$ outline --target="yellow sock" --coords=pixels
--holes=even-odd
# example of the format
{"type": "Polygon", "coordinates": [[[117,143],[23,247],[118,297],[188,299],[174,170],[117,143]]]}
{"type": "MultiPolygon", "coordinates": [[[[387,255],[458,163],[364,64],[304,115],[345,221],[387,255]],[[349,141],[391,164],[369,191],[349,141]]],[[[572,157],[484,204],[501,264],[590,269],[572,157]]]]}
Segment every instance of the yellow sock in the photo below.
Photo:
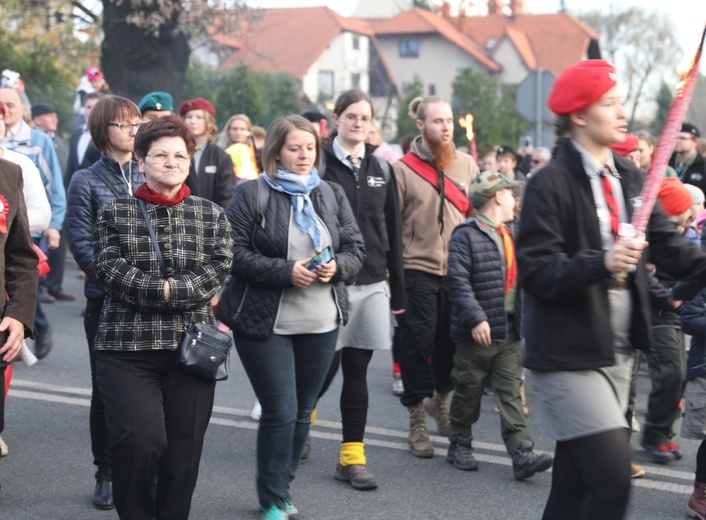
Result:
{"type": "Polygon", "coordinates": [[[339,458],[341,465],[345,466],[356,465],[354,464],[362,465],[366,465],[366,458],[364,452],[364,442],[349,442],[341,444],[340,458],[339,458]]]}
{"type": "Polygon", "coordinates": [[[317,410],[318,409],[314,408],[311,414],[310,425],[310,427],[313,427],[316,421],[317,414],[317,410]]]}

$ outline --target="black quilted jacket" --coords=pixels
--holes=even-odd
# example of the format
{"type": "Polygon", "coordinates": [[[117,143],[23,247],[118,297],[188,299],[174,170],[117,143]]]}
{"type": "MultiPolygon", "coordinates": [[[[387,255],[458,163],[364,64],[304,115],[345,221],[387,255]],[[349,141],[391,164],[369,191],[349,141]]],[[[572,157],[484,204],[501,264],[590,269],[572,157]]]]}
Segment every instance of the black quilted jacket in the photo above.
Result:
{"type": "MultiPolygon", "coordinates": [[[[238,187],[227,209],[227,215],[232,227],[234,253],[230,279],[218,307],[218,319],[226,324],[237,334],[259,339],[269,338],[273,328],[283,290],[292,286],[290,280],[294,262],[287,259],[291,203],[288,195],[271,190],[265,215],[265,227],[261,227],[258,205],[258,181],[249,181],[238,187]]],[[[365,253],[363,239],[347,199],[341,187],[333,183],[329,183],[335,194],[337,203],[337,213],[329,212],[324,205],[320,189],[315,189],[311,195],[317,214],[330,232],[338,269],[331,282],[333,286],[342,325],[347,321],[348,298],[345,285],[352,283],[363,262],[365,253]]],[[[303,313],[316,311],[302,308],[303,313]]]]}
{"type": "Polygon", "coordinates": [[[145,182],[144,175],[140,172],[137,160],[125,165],[125,178],[122,176],[119,163],[103,153],[100,159],[90,167],[97,170],[110,185],[106,185],[100,177],[90,169],[79,170],[73,174],[68,191],[67,225],[70,249],[79,267],[85,274],[84,294],[88,298],[104,298],[104,292],[95,272],[93,260],[94,254],[94,230],[99,210],[105,202],[115,199],[117,194],[121,196],[132,195],[124,179],[131,179],[132,192],[145,182]]]}
{"type": "MultiPolygon", "coordinates": [[[[449,246],[448,273],[445,282],[449,296],[451,311],[451,321],[450,330],[452,339],[459,341],[473,341],[471,330],[483,321],[489,321],[492,341],[503,342],[507,340],[508,332],[508,323],[505,308],[504,275],[502,259],[496,243],[488,231],[476,219],[469,219],[455,228],[449,246]]],[[[518,289],[515,322],[520,336],[519,326],[521,322],[521,296],[518,289]]]]}

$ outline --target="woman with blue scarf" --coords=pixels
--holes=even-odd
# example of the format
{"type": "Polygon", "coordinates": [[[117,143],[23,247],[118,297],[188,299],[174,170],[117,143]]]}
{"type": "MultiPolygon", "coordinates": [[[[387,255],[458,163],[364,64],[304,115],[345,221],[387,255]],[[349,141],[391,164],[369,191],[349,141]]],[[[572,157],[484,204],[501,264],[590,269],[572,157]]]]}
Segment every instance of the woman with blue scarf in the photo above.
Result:
{"type": "Polygon", "coordinates": [[[218,318],[233,330],[237,350],[262,408],[257,447],[257,488],[262,520],[285,519],[296,513],[289,491],[308,435],[311,413],[334,355],[339,326],[346,323],[348,298],[345,285],[353,282],[364,258],[363,240],[344,192],[339,186],[322,181],[317,173],[321,152],[319,137],[311,123],[298,115],[277,118],[269,128],[262,156],[265,176],[238,186],[227,212],[233,231],[234,259],[231,277],[218,309],[218,318]]]}

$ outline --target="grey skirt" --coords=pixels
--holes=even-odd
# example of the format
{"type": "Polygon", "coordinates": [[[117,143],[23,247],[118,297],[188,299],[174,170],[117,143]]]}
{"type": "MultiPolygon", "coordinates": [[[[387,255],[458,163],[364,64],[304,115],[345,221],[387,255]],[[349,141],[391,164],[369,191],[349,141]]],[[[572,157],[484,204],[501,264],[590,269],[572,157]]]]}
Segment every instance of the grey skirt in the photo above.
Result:
{"type": "Polygon", "coordinates": [[[347,287],[349,299],[348,321],[345,327],[340,328],[336,350],[348,347],[371,350],[383,350],[391,348],[391,337],[390,300],[389,291],[386,281],[363,285],[353,285],[347,287]]]}
{"type": "Polygon", "coordinates": [[[635,353],[617,353],[615,366],[583,371],[563,371],[547,372],[530,370],[528,380],[535,397],[541,425],[544,435],[556,441],[567,441],[621,428],[629,428],[625,418],[635,353]]]}

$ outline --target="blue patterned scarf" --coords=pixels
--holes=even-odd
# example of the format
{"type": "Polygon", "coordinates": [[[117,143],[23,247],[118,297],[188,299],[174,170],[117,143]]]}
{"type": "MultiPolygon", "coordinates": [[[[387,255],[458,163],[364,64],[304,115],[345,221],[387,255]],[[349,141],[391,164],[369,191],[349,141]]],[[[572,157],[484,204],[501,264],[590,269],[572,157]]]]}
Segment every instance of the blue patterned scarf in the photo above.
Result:
{"type": "Polygon", "coordinates": [[[310,197],[311,191],[318,187],[321,181],[316,168],[312,168],[310,175],[300,175],[292,173],[283,168],[281,164],[277,163],[278,168],[274,175],[274,180],[265,174],[264,177],[269,186],[274,190],[290,195],[290,199],[294,210],[294,216],[297,226],[311,237],[315,250],[320,251],[322,239],[316,212],[310,197]]]}

